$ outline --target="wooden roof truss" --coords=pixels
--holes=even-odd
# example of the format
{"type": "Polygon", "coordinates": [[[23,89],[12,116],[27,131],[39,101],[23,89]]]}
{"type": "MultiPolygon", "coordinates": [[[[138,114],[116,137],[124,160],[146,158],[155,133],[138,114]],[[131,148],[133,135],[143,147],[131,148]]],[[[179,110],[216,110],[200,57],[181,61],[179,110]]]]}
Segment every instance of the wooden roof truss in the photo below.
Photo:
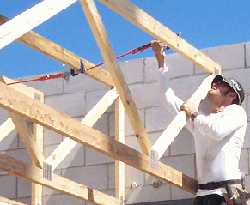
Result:
{"type": "MultiPolygon", "coordinates": [[[[79,198],[93,202],[97,204],[118,205],[124,202],[124,163],[170,183],[186,191],[194,193],[196,188],[196,180],[165,164],[160,163],[160,169],[155,169],[150,166],[148,157],[151,147],[151,142],[140,118],[134,101],[131,96],[129,89],[117,63],[104,26],[99,13],[96,8],[94,0],[79,0],[100,49],[105,65],[105,69],[96,68],[90,69],[94,64],[78,56],[57,44],[31,30],[78,0],[60,0],[60,3],[53,0],[44,0],[28,10],[10,20],[0,15],[0,49],[14,41],[18,41],[74,69],[80,69],[81,60],[86,68],[86,74],[98,81],[102,82],[111,89],[103,97],[87,114],[80,122],[44,104],[44,98],[43,93],[22,84],[6,85],[14,81],[5,77],[1,77],[0,88],[0,106],[9,111],[10,117],[0,127],[1,134],[0,141],[14,129],[18,132],[20,137],[32,159],[32,166],[4,154],[0,154],[0,168],[12,175],[26,179],[32,182],[32,205],[41,204],[41,185],[45,186],[79,198]],[[56,168],[78,143],[86,145],[116,160],[116,197],[110,196],[94,189],[57,175],[53,173],[56,168]],[[95,123],[113,102],[115,102],[115,139],[111,139],[101,132],[92,128],[95,123]],[[43,155],[42,136],[43,126],[67,137],[52,153],[46,160],[43,155]],[[128,116],[142,152],[138,152],[124,143],[124,134],[125,112],[128,116]],[[66,147],[69,152],[64,152],[66,147]]],[[[178,36],[168,28],[140,9],[127,0],[99,0],[105,5],[115,12],[119,14],[139,28],[148,33],[154,38],[166,42],[167,45],[187,58],[209,73],[221,73],[221,67],[211,59],[178,36]]],[[[1,197],[0,201],[12,204],[23,204],[1,197]]]]}

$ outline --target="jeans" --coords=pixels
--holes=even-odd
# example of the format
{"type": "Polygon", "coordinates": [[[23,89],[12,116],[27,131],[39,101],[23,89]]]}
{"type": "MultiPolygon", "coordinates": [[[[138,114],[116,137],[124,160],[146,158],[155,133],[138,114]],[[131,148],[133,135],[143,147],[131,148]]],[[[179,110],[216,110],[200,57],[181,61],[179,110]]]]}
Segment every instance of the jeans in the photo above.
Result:
{"type": "Polygon", "coordinates": [[[225,205],[227,204],[223,196],[215,195],[217,194],[213,194],[211,195],[201,196],[197,196],[194,200],[193,205],[225,205]]]}

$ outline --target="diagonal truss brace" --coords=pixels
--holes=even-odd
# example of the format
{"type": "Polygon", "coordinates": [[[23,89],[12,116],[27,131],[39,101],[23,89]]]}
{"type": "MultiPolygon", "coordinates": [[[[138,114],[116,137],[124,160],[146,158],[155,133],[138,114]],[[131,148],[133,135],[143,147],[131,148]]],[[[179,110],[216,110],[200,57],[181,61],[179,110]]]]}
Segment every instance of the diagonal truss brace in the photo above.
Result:
{"type": "MultiPolygon", "coordinates": [[[[102,115],[108,108],[109,106],[113,104],[114,100],[118,97],[118,95],[115,89],[111,89],[113,90],[108,91],[101,99],[87,114],[81,121],[82,124],[92,127],[102,115]]],[[[56,169],[59,164],[61,163],[77,144],[77,142],[69,138],[65,138],[62,143],[60,143],[57,147],[46,160],[46,163],[52,165],[52,171],[56,169]]]]}
{"type": "MultiPolygon", "coordinates": [[[[39,141],[36,141],[35,133],[35,129],[32,122],[31,125],[33,126],[28,126],[31,124],[26,119],[14,113],[10,112],[10,116],[13,120],[9,120],[10,124],[13,123],[22,141],[25,145],[27,150],[36,166],[42,168],[44,157],[42,152],[40,148],[39,141]]],[[[24,94],[28,97],[35,98],[33,97],[37,96],[43,97],[43,95],[40,91],[36,91],[34,88],[28,87],[22,84],[17,84],[19,85],[12,85],[12,87],[18,91],[22,92],[24,94]]],[[[0,81],[6,83],[6,84],[14,82],[14,81],[6,77],[2,76],[0,79],[0,81]]]]}
{"type": "Polygon", "coordinates": [[[105,64],[109,71],[113,79],[116,88],[119,94],[120,99],[121,99],[131,122],[131,126],[132,126],[138,139],[138,141],[143,152],[148,155],[151,147],[151,143],[147,134],[144,128],[144,126],[140,118],[137,110],[136,105],[133,100],[129,89],[120,70],[119,66],[116,62],[116,59],[111,47],[108,42],[108,38],[103,24],[102,23],[101,18],[96,8],[93,0],[80,0],[84,11],[96,40],[100,48],[105,64]]]}
{"type": "MultiPolygon", "coordinates": [[[[54,59],[55,59],[71,68],[78,70],[80,69],[81,65],[81,59],[86,69],[86,74],[99,81],[102,82],[109,87],[112,87],[113,85],[112,79],[108,72],[104,69],[100,69],[99,67],[91,69],[88,69],[94,66],[94,64],[86,60],[81,58],[70,51],[53,42],[42,36],[32,31],[30,31],[22,36],[18,39],[17,40],[22,43],[54,59]]],[[[0,15],[0,25],[8,21],[7,17],[0,15]]]]}
{"type": "Polygon", "coordinates": [[[3,205],[28,205],[26,204],[12,200],[2,196],[0,196],[0,204],[3,205]]]}
{"type": "Polygon", "coordinates": [[[124,144],[118,142],[110,138],[101,132],[82,124],[78,121],[69,117],[69,116],[63,113],[59,112],[48,106],[40,103],[31,99],[0,82],[0,106],[10,111],[28,118],[35,123],[38,123],[58,133],[66,136],[78,142],[91,147],[96,150],[107,155],[116,160],[122,161],[129,165],[149,174],[160,178],[183,189],[183,190],[194,193],[196,192],[197,184],[196,180],[169,166],[162,163],[159,164],[160,168],[156,170],[149,166],[149,157],[124,144]]]}
{"type": "Polygon", "coordinates": [[[58,13],[77,1],[78,0],[60,0],[60,4],[56,1],[52,0],[44,0],[19,15],[18,15],[8,22],[1,26],[0,27],[0,49],[1,49],[20,37],[27,32],[31,30],[35,27],[38,26],[58,13]]]}
{"type": "Polygon", "coordinates": [[[34,166],[30,166],[21,161],[15,159],[5,154],[0,154],[0,169],[6,171],[11,175],[21,177],[34,183],[40,184],[55,190],[61,191],[66,194],[98,204],[103,205],[120,205],[120,201],[113,197],[105,194],[97,190],[88,187],[83,184],[79,184],[73,181],[63,177],[53,174],[52,181],[43,178],[43,170],[39,168],[34,166]]]}

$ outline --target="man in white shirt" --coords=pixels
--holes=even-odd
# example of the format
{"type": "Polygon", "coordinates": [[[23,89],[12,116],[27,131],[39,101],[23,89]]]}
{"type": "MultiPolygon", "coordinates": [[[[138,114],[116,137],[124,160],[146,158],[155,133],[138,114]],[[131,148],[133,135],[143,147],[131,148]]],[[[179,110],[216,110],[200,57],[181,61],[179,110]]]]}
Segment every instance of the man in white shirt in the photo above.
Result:
{"type": "Polygon", "coordinates": [[[244,91],[239,82],[233,79],[226,79],[221,75],[217,75],[213,77],[209,76],[206,80],[211,79],[208,90],[207,97],[197,105],[189,100],[184,102],[176,96],[171,88],[168,88],[168,78],[167,74],[168,68],[165,63],[165,57],[162,45],[156,41],[151,44],[158,63],[161,82],[161,90],[163,93],[165,105],[175,115],[182,110],[186,112],[188,119],[186,127],[193,135],[195,144],[198,185],[198,190],[194,202],[195,205],[219,205],[230,204],[234,205],[243,203],[239,198],[240,193],[238,191],[243,189],[241,181],[241,173],[239,169],[239,165],[241,150],[244,140],[247,124],[247,116],[245,111],[241,105],[244,99],[244,91]]]}

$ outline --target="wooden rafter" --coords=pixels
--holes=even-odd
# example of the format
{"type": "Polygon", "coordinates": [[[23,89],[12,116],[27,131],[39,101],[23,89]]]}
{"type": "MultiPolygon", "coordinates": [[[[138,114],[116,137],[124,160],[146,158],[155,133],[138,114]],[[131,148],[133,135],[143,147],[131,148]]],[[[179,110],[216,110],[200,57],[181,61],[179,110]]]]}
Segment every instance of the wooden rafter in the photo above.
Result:
{"type": "MultiPolygon", "coordinates": [[[[99,67],[96,68],[92,68],[94,64],[76,55],[70,51],[53,42],[42,36],[32,31],[30,31],[19,38],[18,41],[54,59],[55,59],[71,68],[78,70],[81,68],[81,59],[86,69],[86,74],[97,80],[102,82],[108,86],[111,87],[113,86],[112,79],[108,72],[104,69],[100,69],[99,67]]],[[[8,21],[7,17],[0,15],[0,25],[8,21]]]]}
{"type": "MultiPolygon", "coordinates": [[[[87,114],[81,121],[82,124],[92,127],[107,109],[112,105],[114,101],[118,96],[118,95],[115,89],[113,87],[113,89],[107,92],[98,102],[87,114]]],[[[51,165],[52,166],[52,170],[56,169],[57,167],[65,158],[72,150],[77,144],[77,142],[69,138],[66,138],[58,146],[50,155],[46,160],[46,163],[51,165]]]]}
{"type": "MultiPolygon", "coordinates": [[[[17,114],[10,112],[10,115],[13,121],[14,122],[11,121],[14,125],[20,137],[32,159],[32,163],[36,166],[42,168],[44,159],[43,152],[43,128],[41,125],[32,123],[27,121],[28,120],[24,118],[17,114]],[[32,126],[29,125],[31,124],[32,126]]],[[[42,103],[44,103],[44,97],[43,93],[33,88],[27,86],[23,84],[12,84],[11,87],[18,91],[19,91],[29,97],[42,103]]],[[[40,184],[32,183],[32,197],[31,204],[33,205],[42,204],[42,187],[40,184]]],[[[15,81],[4,76],[0,77],[0,81],[5,83],[7,84],[15,82],[15,81]]]]}
{"type": "MultiPolygon", "coordinates": [[[[41,142],[38,143],[36,140],[36,136],[34,134],[33,125],[30,129],[29,123],[31,123],[26,121],[28,120],[14,113],[10,112],[10,117],[11,117],[17,131],[22,141],[25,145],[27,150],[30,155],[32,160],[35,164],[37,166],[41,168],[42,168],[43,163],[44,159],[40,144],[41,142]]],[[[22,92],[24,94],[28,97],[30,97],[34,98],[34,95],[38,96],[43,96],[43,95],[40,91],[33,89],[35,88],[28,87],[22,84],[13,84],[11,87],[18,91],[22,92]]],[[[6,83],[6,84],[15,82],[15,81],[3,76],[0,79],[0,81],[6,83]]]]}
{"type": "Polygon", "coordinates": [[[169,47],[170,47],[183,55],[202,68],[209,73],[221,73],[221,66],[197,49],[178,36],[177,34],[173,32],[168,28],[156,20],[141,9],[140,9],[129,1],[127,0],[99,0],[104,4],[111,9],[119,14],[139,28],[148,33],[157,39],[167,43],[169,47]]]}
{"type": "MultiPolygon", "coordinates": [[[[125,144],[125,117],[126,115],[124,107],[120,99],[121,98],[118,98],[115,103],[115,139],[120,142],[125,144]]],[[[125,170],[125,166],[124,162],[119,162],[121,161],[117,160],[115,162],[115,194],[118,199],[120,199],[122,204],[124,204],[125,200],[125,177],[126,179],[125,170]]]]}
{"type": "Polygon", "coordinates": [[[116,58],[109,43],[108,44],[108,39],[104,25],[103,25],[99,14],[96,8],[93,0],[80,0],[84,11],[96,40],[100,48],[105,64],[108,69],[113,80],[116,88],[123,103],[129,118],[132,126],[138,139],[138,141],[142,150],[144,154],[149,154],[151,146],[151,143],[140,118],[137,110],[136,105],[133,100],[129,89],[120,70],[119,66],[116,62],[116,58]]]}
{"type": "Polygon", "coordinates": [[[11,20],[5,23],[4,25],[0,26],[0,49],[1,49],[23,35],[52,17],[61,11],[65,9],[78,0],[61,0],[60,3],[57,2],[53,0],[44,0],[31,8],[18,15],[11,20]]]}
{"type": "Polygon", "coordinates": [[[149,157],[135,150],[124,144],[118,142],[110,138],[101,132],[82,124],[78,121],[69,117],[68,115],[61,113],[46,105],[40,103],[31,99],[0,82],[0,106],[1,106],[10,111],[28,118],[35,123],[38,123],[58,133],[69,137],[78,142],[91,147],[96,150],[105,154],[116,160],[122,161],[129,165],[154,176],[158,177],[183,189],[189,192],[195,193],[197,183],[194,179],[171,167],[164,164],[160,163],[160,168],[156,170],[151,167],[149,163],[149,157]]]}
{"type": "Polygon", "coordinates": [[[52,172],[52,180],[49,180],[43,177],[43,170],[39,168],[34,166],[30,166],[21,161],[15,159],[5,154],[0,154],[0,169],[6,171],[11,175],[21,177],[25,179],[45,186],[62,192],[68,195],[74,196],[81,199],[87,200],[93,202],[97,204],[106,205],[118,205],[120,204],[119,200],[111,196],[105,194],[101,192],[90,188],[83,184],[79,184],[73,181],[54,174],[52,172]]]}
{"type": "Polygon", "coordinates": [[[2,196],[0,196],[0,204],[4,203],[2,204],[5,205],[5,204],[8,205],[27,205],[27,204],[15,201],[2,196]]]}
{"type": "Polygon", "coordinates": [[[39,144],[35,141],[35,137],[33,132],[30,128],[29,126],[29,122],[22,117],[14,113],[10,112],[10,115],[15,125],[17,131],[20,137],[32,159],[32,160],[38,167],[42,168],[44,159],[43,154],[40,149],[39,146],[39,144]]]}

